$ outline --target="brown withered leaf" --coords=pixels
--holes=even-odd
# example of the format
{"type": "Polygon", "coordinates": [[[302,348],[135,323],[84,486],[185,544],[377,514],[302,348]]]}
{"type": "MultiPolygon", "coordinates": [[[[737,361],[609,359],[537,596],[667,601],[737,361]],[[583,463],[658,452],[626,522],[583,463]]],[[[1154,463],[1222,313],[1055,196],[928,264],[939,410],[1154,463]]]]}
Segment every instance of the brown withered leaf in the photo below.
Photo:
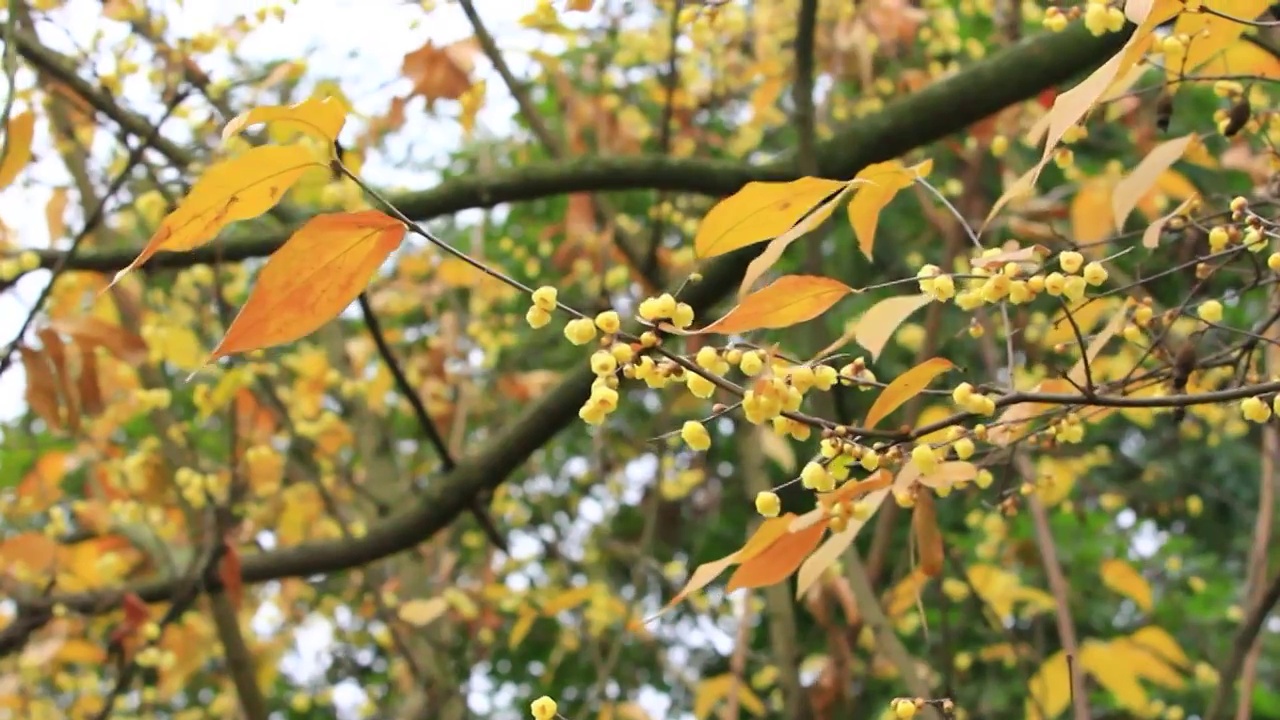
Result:
{"type": "Polygon", "coordinates": [[[440,47],[429,41],[419,49],[405,55],[402,65],[402,74],[413,83],[413,93],[424,96],[429,103],[439,99],[457,100],[471,87],[473,82],[470,76],[474,68],[474,61],[478,48],[473,38],[440,47]]]}
{"type": "Polygon", "coordinates": [[[93,316],[83,315],[72,318],[62,318],[54,320],[49,324],[52,330],[93,347],[100,346],[106,348],[110,354],[123,362],[136,365],[145,361],[149,354],[146,343],[141,336],[93,316]]]}
{"type": "Polygon", "coordinates": [[[63,431],[66,426],[62,414],[55,373],[46,355],[40,351],[21,345],[19,349],[27,382],[25,400],[28,406],[54,431],[63,431]]]}

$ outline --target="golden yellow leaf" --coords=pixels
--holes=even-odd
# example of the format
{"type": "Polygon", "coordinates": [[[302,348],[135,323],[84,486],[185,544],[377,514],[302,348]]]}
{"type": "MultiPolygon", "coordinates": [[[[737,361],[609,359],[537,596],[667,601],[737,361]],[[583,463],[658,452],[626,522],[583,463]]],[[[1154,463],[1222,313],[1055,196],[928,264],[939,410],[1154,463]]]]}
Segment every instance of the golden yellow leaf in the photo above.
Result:
{"type": "Polygon", "coordinates": [[[592,585],[568,589],[542,604],[542,613],[546,616],[553,616],[572,609],[588,601],[596,595],[596,589],[592,585]]]}
{"type": "Polygon", "coordinates": [[[1049,657],[1042,663],[1028,683],[1029,697],[1026,702],[1026,717],[1030,720],[1052,720],[1066,710],[1070,703],[1071,687],[1068,663],[1065,652],[1060,650],[1049,657]]]}
{"type": "Polygon", "coordinates": [[[158,251],[184,251],[199,247],[215,237],[222,229],[233,222],[257,217],[274,207],[291,186],[309,169],[326,167],[306,147],[299,145],[277,146],[254,147],[243,155],[213,165],[201,176],[177,208],[163,219],[160,226],[136,259],[116,275],[113,284],[130,271],[142,265],[158,251]]]}
{"type": "Polygon", "coordinates": [[[922,294],[887,298],[878,302],[869,309],[857,320],[854,339],[860,345],[871,353],[873,361],[877,359],[882,350],[899,326],[916,311],[933,300],[929,296],[922,294]]]}
{"type": "Polygon", "coordinates": [[[519,616],[511,629],[508,640],[508,647],[513,649],[518,647],[528,635],[539,616],[537,612],[530,608],[526,607],[522,607],[519,612],[519,616]]]}
{"type": "MultiPolygon", "coordinates": [[[[1183,12],[1178,18],[1172,31],[1176,34],[1185,34],[1193,39],[1187,47],[1185,56],[1167,64],[1166,71],[1169,79],[1174,82],[1185,74],[1195,71],[1238,41],[1246,27],[1244,23],[1207,12],[1183,12]]],[[[1272,3],[1268,0],[1205,0],[1204,5],[1233,17],[1252,21],[1263,14],[1272,3]]],[[[1238,73],[1243,72],[1234,68],[1229,72],[1238,73]]]]}
{"type": "Polygon", "coordinates": [[[311,219],[292,235],[270,258],[261,271],[247,301],[212,354],[212,358],[291,342],[311,333],[335,317],[356,299],[388,256],[400,245],[405,233],[405,226],[398,220],[378,211],[324,214],[311,219]]]}
{"type": "Polygon", "coordinates": [[[1212,76],[1217,75],[1251,75],[1274,80],[1280,78],[1280,59],[1257,45],[1244,39],[1240,39],[1230,44],[1224,51],[1208,61],[1201,67],[1200,74],[1212,76]]]}
{"type": "Polygon", "coordinates": [[[101,644],[93,643],[81,638],[70,638],[61,645],[55,657],[56,661],[62,663],[75,663],[89,665],[98,665],[106,660],[106,652],[101,644]]]}
{"type": "Polygon", "coordinates": [[[868,166],[858,173],[854,180],[864,181],[846,208],[860,249],[867,257],[871,257],[880,213],[901,190],[911,186],[917,178],[927,177],[932,168],[932,160],[927,160],[909,168],[896,159],[868,166]]]}
{"type": "Polygon", "coordinates": [[[34,115],[28,111],[10,118],[4,140],[6,151],[4,156],[0,161],[0,189],[9,186],[31,159],[31,146],[34,133],[34,115]]]}
{"type": "Polygon", "coordinates": [[[594,0],[565,0],[564,11],[589,11],[592,7],[594,3],[594,0]]]}
{"type": "Polygon", "coordinates": [[[764,550],[749,558],[740,558],[740,566],[730,578],[726,587],[726,593],[741,588],[756,588],[765,587],[783,581],[795,571],[804,559],[819,543],[826,529],[825,525],[819,524],[798,531],[785,533],[764,550]]]}
{"type": "Polygon", "coordinates": [[[240,114],[227,123],[222,132],[222,137],[224,141],[248,127],[260,123],[277,124],[317,136],[331,143],[336,141],[346,119],[346,107],[340,100],[330,97],[312,97],[300,103],[288,106],[271,106],[255,108],[240,114]]]}
{"type": "Polygon", "coordinates": [[[739,706],[754,715],[761,716],[765,714],[765,706],[752,690],[745,678],[735,678],[730,672],[700,682],[695,690],[694,707],[694,716],[699,720],[705,720],[710,716],[716,705],[727,697],[736,684],[739,706]]]}
{"type": "Polygon", "coordinates": [[[1148,695],[1139,680],[1132,663],[1133,658],[1127,654],[1115,652],[1109,643],[1091,639],[1083,642],[1079,655],[1079,665],[1082,670],[1086,671],[1106,690],[1112,695],[1118,705],[1128,710],[1140,713],[1148,708],[1148,695]]]}
{"type": "Polygon", "coordinates": [[[1190,660],[1174,637],[1168,631],[1158,626],[1151,625],[1138,629],[1128,637],[1134,644],[1146,651],[1153,653],[1164,660],[1174,665],[1185,668],[1190,666],[1190,660]]]}
{"type": "Polygon", "coordinates": [[[65,217],[65,212],[68,202],[68,192],[66,188],[58,187],[53,190],[45,211],[50,246],[62,238],[66,228],[65,217]]]}
{"type": "Polygon", "coordinates": [[[416,627],[425,627],[443,615],[449,609],[449,603],[441,596],[428,599],[413,599],[400,605],[397,613],[400,619],[407,623],[416,627]]]}
{"type": "Polygon", "coordinates": [[[749,264],[740,284],[739,300],[747,295],[757,280],[775,264],[789,245],[818,226],[830,217],[838,204],[846,198],[856,183],[862,182],[857,180],[845,185],[845,188],[823,202],[809,214],[786,231],[769,242],[764,251],[749,264]]]}
{"type": "Polygon", "coordinates": [[[1082,251],[1091,256],[1099,255],[1104,249],[1100,242],[1109,238],[1113,233],[1111,197],[1113,184],[1109,178],[1091,178],[1082,183],[1070,206],[1069,212],[1072,228],[1072,240],[1082,246],[1082,251]]]}
{"type": "Polygon", "coordinates": [[[963,461],[949,461],[940,463],[934,471],[928,474],[922,474],[916,479],[922,484],[931,488],[938,488],[949,487],[955,484],[972,480],[977,476],[978,468],[971,463],[963,461]]]}
{"type": "Polygon", "coordinates": [[[916,569],[911,572],[886,592],[883,602],[885,613],[892,618],[899,617],[917,604],[921,594],[931,577],[921,569],[916,569]]]}
{"type": "Polygon", "coordinates": [[[956,367],[948,359],[936,357],[920,363],[895,378],[879,395],[868,412],[864,426],[872,429],[885,417],[925,389],[933,380],[943,373],[956,367]]]}
{"type": "Polygon", "coordinates": [[[853,292],[852,288],[834,279],[818,276],[786,275],[747,296],[723,317],[698,331],[698,333],[737,334],[755,330],[784,328],[814,319],[829,309],[840,300],[853,292]]]}
{"type": "Polygon", "coordinates": [[[1100,570],[1101,577],[1105,586],[1114,591],[1131,599],[1145,612],[1149,612],[1152,608],[1152,590],[1147,580],[1128,562],[1121,559],[1114,558],[1103,561],[1100,570]]]}
{"type": "Polygon", "coordinates": [[[787,182],[750,182],[736,193],[721,201],[708,212],[699,226],[694,242],[695,254],[702,259],[715,257],[783,234],[829,197],[843,190],[849,183],[810,176],[787,182]]]}
{"type": "Polygon", "coordinates": [[[1190,142],[1196,138],[1198,134],[1192,133],[1185,136],[1164,142],[1157,146],[1126,176],[1115,185],[1111,199],[1111,208],[1116,230],[1122,232],[1125,221],[1139,201],[1157,182],[1162,174],[1170,168],[1182,156],[1190,142]]]}
{"type": "Polygon", "coordinates": [[[1163,656],[1153,649],[1135,642],[1131,636],[1111,639],[1108,644],[1110,651],[1126,657],[1126,661],[1133,669],[1134,674],[1140,679],[1150,682],[1166,689],[1179,690],[1185,687],[1186,679],[1180,671],[1165,660],[1163,656]]]}

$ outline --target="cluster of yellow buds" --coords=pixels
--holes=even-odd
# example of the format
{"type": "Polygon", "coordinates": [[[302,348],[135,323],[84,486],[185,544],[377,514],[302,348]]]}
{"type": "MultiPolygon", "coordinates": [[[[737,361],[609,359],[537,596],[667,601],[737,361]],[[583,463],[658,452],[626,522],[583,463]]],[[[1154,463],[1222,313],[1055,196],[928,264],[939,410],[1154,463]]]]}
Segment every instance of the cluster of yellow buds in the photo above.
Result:
{"type": "Polygon", "coordinates": [[[956,286],[951,275],[943,274],[938,266],[931,264],[927,264],[921,268],[917,275],[921,292],[940,302],[945,302],[956,296],[956,286]]]}
{"type": "Polygon", "coordinates": [[[191,507],[198,509],[203,507],[210,501],[217,503],[225,502],[229,486],[229,475],[217,473],[201,473],[191,468],[183,467],[177,469],[174,475],[174,481],[183,497],[191,507]]]}
{"type": "Polygon", "coordinates": [[[1125,24],[1125,15],[1121,9],[1110,5],[1104,0],[1090,0],[1084,13],[1084,22],[1087,29],[1095,36],[1101,36],[1108,33],[1121,31],[1125,24]]]}
{"type": "Polygon", "coordinates": [[[795,387],[786,382],[784,378],[775,376],[755,383],[753,387],[745,391],[742,402],[742,409],[747,420],[754,424],[762,424],[773,420],[784,412],[794,412],[799,410],[803,400],[803,394],[795,387]]]}
{"type": "Polygon", "coordinates": [[[962,409],[972,414],[988,416],[993,415],[996,409],[995,399],[980,393],[968,382],[963,382],[951,391],[953,402],[962,409]]]}
{"type": "Polygon", "coordinates": [[[865,470],[869,472],[877,470],[881,466],[882,457],[879,451],[879,444],[873,449],[841,437],[829,436],[823,439],[819,447],[820,455],[828,461],[826,468],[833,475],[836,480],[848,479],[850,466],[856,461],[865,470]]]}
{"type": "Polygon", "coordinates": [[[872,513],[872,506],[861,498],[854,500],[843,500],[833,504],[828,510],[827,515],[830,530],[836,533],[843,532],[847,527],[850,520],[862,522],[868,519],[872,513]]]}
{"type": "Polygon", "coordinates": [[[1255,423],[1266,423],[1272,417],[1273,413],[1280,414],[1280,395],[1277,395],[1270,404],[1257,397],[1249,397],[1240,402],[1241,411],[1244,418],[1255,423]]]}
{"type": "Polygon", "coordinates": [[[1041,22],[1043,27],[1053,32],[1060,32],[1066,29],[1070,21],[1079,17],[1081,11],[1078,7],[1062,8],[1055,6],[1051,6],[1045,9],[1041,22]]]}
{"type": "Polygon", "coordinates": [[[1069,251],[1061,253],[1058,260],[1061,272],[1029,274],[1025,263],[1011,261],[982,263],[982,258],[994,258],[1006,251],[999,248],[993,248],[985,251],[973,266],[962,290],[957,290],[953,276],[944,274],[938,266],[930,264],[922,267],[917,276],[921,292],[939,301],[954,299],[956,306],[968,312],[982,306],[1006,301],[1016,305],[1029,303],[1042,293],[1064,297],[1073,302],[1077,302],[1085,297],[1088,287],[1101,285],[1107,281],[1108,273],[1100,262],[1085,263],[1084,258],[1079,252],[1069,251]]]}
{"type": "Polygon", "coordinates": [[[1073,412],[1051,425],[1047,432],[1058,442],[1065,444],[1077,444],[1083,441],[1084,433],[1084,424],[1077,414],[1073,412]]]}
{"type": "Polygon", "coordinates": [[[679,302],[669,293],[664,293],[656,297],[647,298],[641,302],[638,308],[638,313],[641,319],[650,323],[656,323],[666,320],[679,329],[685,329],[692,325],[694,318],[694,309],[686,303],[679,302]]]}
{"type": "Polygon", "coordinates": [[[783,416],[779,416],[772,419],[774,433],[781,437],[789,437],[798,441],[803,442],[807,441],[812,434],[812,428],[807,424],[783,416]]]}

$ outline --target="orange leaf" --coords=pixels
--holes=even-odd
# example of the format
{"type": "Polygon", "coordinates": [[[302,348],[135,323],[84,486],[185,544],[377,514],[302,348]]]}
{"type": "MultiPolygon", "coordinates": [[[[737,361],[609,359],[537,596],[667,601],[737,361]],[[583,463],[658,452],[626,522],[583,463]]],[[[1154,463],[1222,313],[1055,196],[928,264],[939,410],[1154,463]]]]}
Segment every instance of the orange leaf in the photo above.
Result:
{"type": "Polygon", "coordinates": [[[1102,248],[1099,242],[1111,236],[1113,227],[1111,203],[1112,189],[1112,181],[1107,178],[1092,178],[1082,184],[1070,206],[1070,216],[1072,227],[1072,241],[1084,246],[1087,254],[1097,254],[1102,248]]]}
{"type": "Polygon", "coordinates": [[[81,364],[76,388],[81,410],[87,415],[95,416],[102,412],[105,406],[99,378],[96,352],[93,346],[81,340],[74,345],[79,351],[81,364]]]}
{"type": "Polygon", "coordinates": [[[60,187],[53,190],[45,211],[50,246],[52,247],[55,242],[61,239],[66,227],[64,214],[68,203],[68,190],[60,187]]]}
{"type": "Polygon", "coordinates": [[[278,123],[299,129],[304,132],[315,134],[331,143],[335,142],[345,122],[346,116],[346,108],[340,100],[330,97],[322,98],[312,97],[300,103],[288,106],[272,106],[256,108],[240,114],[227,123],[222,132],[222,137],[224,141],[249,126],[260,123],[278,123]]]}
{"type": "Polygon", "coordinates": [[[9,537],[0,543],[0,573],[12,577],[18,576],[21,570],[39,576],[50,575],[58,564],[59,548],[58,543],[41,532],[26,532],[9,537]]]}
{"type": "Polygon", "coordinates": [[[721,201],[708,212],[699,226],[694,243],[696,256],[703,259],[714,257],[779,236],[789,230],[828,198],[844,189],[849,183],[812,177],[805,177],[789,182],[750,182],[736,193],[721,201]]]}
{"type": "Polygon", "coordinates": [[[212,165],[199,179],[180,205],[163,219],[160,226],[136,259],[115,277],[113,284],[130,271],[142,265],[158,251],[186,251],[200,246],[212,239],[225,227],[233,222],[257,217],[274,207],[286,192],[309,169],[327,167],[314,157],[309,149],[300,145],[254,147],[240,156],[212,165]]]}
{"type": "Polygon", "coordinates": [[[819,276],[787,275],[752,293],[722,318],[698,331],[702,333],[733,334],[755,330],[784,328],[814,319],[829,309],[842,298],[853,292],[851,288],[833,279],[819,276]]]}
{"type": "Polygon", "coordinates": [[[241,606],[243,593],[243,585],[240,555],[232,542],[227,540],[224,553],[219,563],[218,573],[225,592],[233,607],[238,610],[241,606]]]}
{"type": "Polygon", "coordinates": [[[736,572],[731,576],[725,591],[730,592],[743,587],[756,588],[772,585],[789,577],[799,566],[804,559],[816,548],[826,529],[825,525],[818,524],[793,533],[786,533],[753,558],[743,560],[736,572]]]}
{"type": "Polygon", "coordinates": [[[931,302],[932,297],[923,294],[893,297],[879,301],[857,320],[854,339],[860,345],[871,352],[873,361],[877,358],[890,338],[900,325],[918,309],[931,302]]]}
{"type": "Polygon", "coordinates": [[[564,8],[565,11],[588,11],[593,7],[594,0],[566,0],[564,8]]]}
{"type": "Polygon", "coordinates": [[[861,186],[847,207],[848,215],[860,248],[867,257],[871,257],[880,213],[893,199],[899,191],[911,186],[917,178],[927,177],[932,168],[932,160],[927,160],[909,168],[896,159],[868,166],[858,173],[855,179],[867,181],[865,185],[861,186]]]}
{"type": "Polygon", "coordinates": [[[1196,132],[1185,136],[1164,142],[1154,148],[1133,170],[1114,187],[1111,200],[1112,212],[1117,232],[1122,231],[1125,221],[1144,194],[1156,184],[1162,174],[1181,158],[1190,143],[1197,138],[1196,132]]]}
{"type": "Polygon", "coordinates": [[[34,115],[30,112],[26,112],[19,115],[13,116],[8,123],[5,136],[5,145],[7,152],[0,161],[0,189],[7,187],[30,161],[32,157],[31,148],[34,131],[34,115]]]}
{"type": "Polygon", "coordinates": [[[937,522],[936,509],[932,493],[920,492],[917,496],[912,515],[912,529],[915,539],[920,561],[919,570],[929,577],[937,577],[942,573],[944,557],[943,539],[937,522]]]}
{"type": "Polygon", "coordinates": [[[249,298],[212,354],[211,359],[295,341],[311,333],[339,314],[364,290],[377,270],[404,237],[405,227],[401,222],[378,211],[318,215],[302,226],[270,258],[261,271],[249,298]]]}
{"type": "MultiPolygon", "coordinates": [[[[863,520],[850,519],[844,530],[832,534],[813,552],[804,561],[797,572],[797,597],[803,597],[830,566],[834,564],[855,539],[857,535],[879,508],[891,490],[887,481],[890,476],[886,470],[881,469],[871,478],[856,485],[874,481],[880,488],[869,493],[862,501],[871,510],[863,520]]],[[[896,479],[892,482],[894,487],[900,485],[896,479]]]]}
{"type": "Polygon", "coordinates": [[[954,368],[953,364],[945,358],[934,357],[919,364],[895,378],[879,395],[869,411],[864,424],[869,428],[875,427],[878,422],[925,389],[938,375],[954,368]]]}
{"type": "Polygon", "coordinates": [[[405,55],[402,64],[402,74],[413,83],[413,93],[424,96],[429,103],[439,99],[456,100],[463,96],[472,85],[470,74],[473,69],[472,59],[474,48],[473,42],[461,41],[440,48],[429,42],[419,49],[405,55]]]}

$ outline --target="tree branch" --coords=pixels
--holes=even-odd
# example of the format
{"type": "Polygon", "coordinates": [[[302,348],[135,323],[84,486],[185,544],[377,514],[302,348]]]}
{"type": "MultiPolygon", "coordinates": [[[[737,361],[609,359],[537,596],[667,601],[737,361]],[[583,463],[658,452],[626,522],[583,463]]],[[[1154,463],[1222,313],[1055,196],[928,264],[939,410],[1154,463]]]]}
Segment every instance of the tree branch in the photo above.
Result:
{"type": "MultiPolygon", "coordinates": [[[[1032,97],[1044,87],[1057,84],[1105,59],[1126,41],[1126,32],[1095,38],[1078,25],[1062,32],[1035,37],[992,55],[957,74],[889,104],[880,114],[862,119],[820,149],[819,171],[826,176],[850,177],[867,164],[887,160],[958,131],[1008,105],[1032,97]]],[[[407,550],[437,533],[469,508],[474,496],[497,487],[565,427],[576,421],[578,408],[589,396],[594,373],[582,366],[492,436],[487,444],[460,460],[456,468],[438,478],[413,507],[392,515],[359,539],[310,542],[242,558],[242,574],[245,584],[339,572],[407,550]]],[[[502,202],[543,197],[569,191],[656,187],[723,195],[734,191],[749,180],[794,178],[790,159],[758,169],[721,162],[634,158],[613,160],[589,160],[530,167],[496,177],[456,179],[427,192],[401,196],[401,210],[415,217],[433,217],[470,207],[491,207],[502,202]]],[[[60,602],[73,611],[98,613],[115,610],[123,593],[131,590],[148,602],[170,598],[180,587],[174,580],[153,580],[126,588],[32,599],[20,605],[37,608],[60,602]]],[[[759,246],[724,256],[704,271],[704,280],[682,290],[682,298],[703,313],[734,290],[759,246]]],[[[274,250],[283,237],[249,240],[223,248],[223,260],[241,259],[274,250]]],[[[93,269],[103,270],[127,264],[136,253],[82,255],[78,261],[97,263],[93,269]]],[[[190,265],[199,252],[155,258],[152,264],[190,265]]]]}

